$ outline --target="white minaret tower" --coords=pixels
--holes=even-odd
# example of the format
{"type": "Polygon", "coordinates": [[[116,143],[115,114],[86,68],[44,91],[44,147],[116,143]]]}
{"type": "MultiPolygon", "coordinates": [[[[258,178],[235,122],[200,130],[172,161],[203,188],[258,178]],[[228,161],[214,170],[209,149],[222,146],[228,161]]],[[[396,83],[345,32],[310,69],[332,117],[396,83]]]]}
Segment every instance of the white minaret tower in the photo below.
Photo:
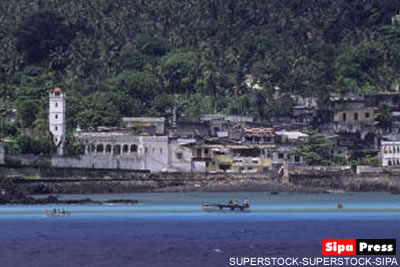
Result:
{"type": "Polygon", "coordinates": [[[64,155],[64,148],[66,132],[66,100],[65,96],[62,92],[61,88],[58,87],[54,89],[54,92],[51,92],[49,96],[49,131],[52,133],[54,142],[57,147],[57,155],[64,155]]]}

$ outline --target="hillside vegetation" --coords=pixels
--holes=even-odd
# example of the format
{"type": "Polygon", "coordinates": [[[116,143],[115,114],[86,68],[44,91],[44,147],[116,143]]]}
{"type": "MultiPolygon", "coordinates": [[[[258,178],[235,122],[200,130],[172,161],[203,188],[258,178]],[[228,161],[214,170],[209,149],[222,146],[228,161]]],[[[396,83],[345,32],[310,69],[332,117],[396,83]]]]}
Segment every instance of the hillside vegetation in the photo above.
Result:
{"type": "Polygon", "coordinates": [[[253,116],[261,120],[290,111],[290,103],[270,101],[274,88],[279,87],[283,93],[322,96],[329,92],[368,92],[389,90],[399,77],[400,67],[400,27],[391,26],[391,18],[400,10],[400,0],[375,1],[371,0],[338,1],[324,0],[143,0],[2,0],[0,7],[0,108],[4,110],[11,107],[18,108],[20,119],[18,127],[34,129],[39,132],[47,129],[48,92],[56,86],[61,86],[68,95],[68,126],[71,130],[79,124],[83,128],[105,125],[120,125],[121,116],[170,116],[173,105],[177,106],[178,118],[196,120],[201,113],[219,112],[253,116]],[[251,89],[244,85],[245,74],[252,74],[264,89],[251,89]]]}

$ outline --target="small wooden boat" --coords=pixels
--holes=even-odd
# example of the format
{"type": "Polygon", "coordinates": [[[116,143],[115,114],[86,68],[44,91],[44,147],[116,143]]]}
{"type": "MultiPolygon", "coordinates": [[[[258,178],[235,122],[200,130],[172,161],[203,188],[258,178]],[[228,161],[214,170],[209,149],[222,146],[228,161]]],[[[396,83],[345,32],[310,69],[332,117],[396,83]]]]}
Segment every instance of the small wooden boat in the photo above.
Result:
{"type": "Polygon", "coordinates": [[[201,203],[203,209],[206,210],[230,210],[232,211],[237,210],[244,211],[250,208],[250,205],[248,201],[246,200],[242,203],[244,204],[239,204],[239,203],[235,201],[236,202],[229,201],[228,204],[214,203],[205,202],[201,203]]]}
{"type": "Polygon", "coordinates": [[[43,213],[44,216],[47,217],[53,217],[66,216],[70,215],[70,212],[63,209],[55,209],[51,210],[45,210],[43,213]]]}

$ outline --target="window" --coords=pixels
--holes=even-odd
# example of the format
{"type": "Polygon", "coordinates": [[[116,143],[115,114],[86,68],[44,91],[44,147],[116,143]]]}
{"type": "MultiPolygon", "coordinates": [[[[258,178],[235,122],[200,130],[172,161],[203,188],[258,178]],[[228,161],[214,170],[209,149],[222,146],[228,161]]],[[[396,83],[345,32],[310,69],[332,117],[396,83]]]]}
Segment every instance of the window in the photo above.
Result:
{"type": "Polygon", "coordinates": [[[58,138],[55,138],[55,142],[57,143],[58,142],[58,138]]]}
{"type": "Polygon", "coordinates": [[[123,153],[128,153],[129,149],[128,145],[126,143],[123,147],[123,153]]]}
{"type": "Polygon", "coordinates": [[[206,162],[206,167],[209,167],[209,162],[206,162]]]}
{"type": "Polygon", "coordinates": [[[106,146],[106,153],[111,153],[112,146],[109,144],[107,145],[106,146]]]}
{"type": "Polygon", "coordinates": [[[145,153],[149,152],[148,151],[148,147],[145,147],[145,153]]]}
{"type": "Polygon", "coordinates": [[[354,120],[357,121],[358,121],[358,113],[356,113],[358,112],[354,113],[354,120]]]}
{"type": "Polygon", "coordinates": [[[294,159],[295,162],[300,162],[300,157],[299,156],[295,156],[294,159]]]}
{"type": "Polygon", "coordinates": [[[180,152],[176,153],[177,160],[178,159],[182,159],[183,158],[183,154],[180,152]]]}
{"type": "Polygon", "coordinates": [[[58,107],[58,102],[55,102],[55,107],[58,107]]]}
{"type": "Polygon", "coordinates": [[[342,121],[346,121],[346,113],[342,113],[342,121]]]}
{"type": "Polygon", "coordinates": [[[205,148],[204,153],[206,154],[210,153],[209,152],[208,148],[205,148]]]}
{"type": "Polygon", "coordinates": [[[132,146],[131,144],[130,151],[132,153],[138,152],[137,151],[137,145],[133,144],[132,146]]]}
{"type": "Polygon", "coordinates": [[[56,113],[55,118],[56,119],[58,119],[58,115],[56,113]]]}
{"type": "Polygon", "coordinates": [[[279,159],[284,159],[284,154],[283,153],[279,153],[278,156],[279,159]]]}
{"type": "Polygon", "coordinates": [[[96,148],[97,152],[98,153],[102,153],[104,150],[104,146],[102,144],[98,144],[100,145],[97,145],[97,150],[96,148]]]}
{"type": "Polygon", "coordinates": [[[55,131],[58,131],[58,127],[56,125],[55,127],[55,131]]]}
{"type": "Polygon", "coordinates": [[[370,113],[368,112],[365,113],[365,118],[369,118],[370,117],[370,113]]]}

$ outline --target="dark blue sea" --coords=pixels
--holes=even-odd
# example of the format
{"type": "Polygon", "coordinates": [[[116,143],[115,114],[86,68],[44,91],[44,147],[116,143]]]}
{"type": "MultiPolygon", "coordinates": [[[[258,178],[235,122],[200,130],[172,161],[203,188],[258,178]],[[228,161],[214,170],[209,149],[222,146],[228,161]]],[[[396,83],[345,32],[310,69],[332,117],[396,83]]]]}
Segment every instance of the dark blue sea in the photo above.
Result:
{"type": "Polygon", "coordinates": [[[101,195],[79,195],[59,196],[63,198],[121,199],[126,198],[140,200],[138,205],[46,205],[36,206],[14,205],[0,207],[0,267],[70,267],[79,266],[102,267],[191,266],[229,266],[229,258],[254,257],[321,257],[321,239],[364,239],[381,238],[400,239],[400,196],[386,193],[320,194],[286,194],[272,195],[265,193],[141,193],[135,194],[101,195]],[[230,200],[242,201],[246,198],[250,200],[251,208],[249,212],[233,212],[205,211],[201,209],[200,202],[226,202],[230,200]],[[42,212],[53,208],[69,210],[72,214],[62,217],[45,217],[42,212]],[[337,203],[343,203],[343,209],[337,209],[337,203]]]}

